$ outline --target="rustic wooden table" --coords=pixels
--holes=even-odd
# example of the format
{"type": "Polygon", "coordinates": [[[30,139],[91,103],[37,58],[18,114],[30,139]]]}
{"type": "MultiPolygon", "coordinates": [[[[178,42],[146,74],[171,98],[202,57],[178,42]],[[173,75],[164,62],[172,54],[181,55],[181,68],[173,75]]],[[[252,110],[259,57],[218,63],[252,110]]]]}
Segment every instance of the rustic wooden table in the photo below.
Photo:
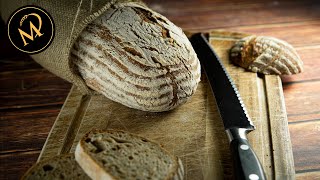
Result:
{"type": "MultiPolygon", "coordinates": [[[[166,16],[172,21],[185,30],[196,31],[207,31],[211,29],[223,29],[278,37],[287,41],[295,46],[305,64],[305,72],[299,75],[282,77],[292,143],[297,179],[320,179],[320,76],[320,4],[318,0],[290,1],[283,1],[233,0],[172,1],[168,0],[163,1],[147,0],[147,4],[153,9],[166,16]]],[[[71,87],[71,84],[50,73],[37,64],[28,56],[20,53],[12,47],[7,38],[4,22],[1,22],[0,35],[0,128],[0,179],[18,179],[37,159],[48,134],[58,114],[71,87]]]]}

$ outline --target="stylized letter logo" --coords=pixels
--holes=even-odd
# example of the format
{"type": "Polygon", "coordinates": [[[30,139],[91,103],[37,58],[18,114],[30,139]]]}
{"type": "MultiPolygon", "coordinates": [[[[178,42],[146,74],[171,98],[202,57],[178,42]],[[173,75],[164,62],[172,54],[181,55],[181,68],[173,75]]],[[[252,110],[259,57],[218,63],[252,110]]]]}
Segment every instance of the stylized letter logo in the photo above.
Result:
{"type": "Polygon", "coordinates": [[[36,36],[37,38],[37,34],[39,38],[41,36],[44,34],[41,34],[40,30],[42,25],[42,21],[40,16],[39,15],[35,13],[31,13],[31,14],[26,15],[22,18],[20,22],[20,26],[22,26],[22,24],[27,17],[31,15],[36,16],[38,18],[39,22],[39,26],[38,30],[30,20],[30,27],[31,35],[28,34],[19,28],[18,29],[19,32],[24,43],[24,47],[25,46],[28,44],[25,39],[24,37],[26,37],[32,41],[34,40],[33,33],[33,31],[36,32],[35,38],[36,36]]]}
{"type": "Polygon", "coordinates": [[[16,10],[10,17],[8,23],[8,35],[9,39],[14,46],[19,50],[26,53],[30,54],[34,54],[39,53],[47,48],[53,40],[55,31],[54,30],[54,23],[52,17],[43,9],[39,7],[35,6],[25,6],[16,10]]]}

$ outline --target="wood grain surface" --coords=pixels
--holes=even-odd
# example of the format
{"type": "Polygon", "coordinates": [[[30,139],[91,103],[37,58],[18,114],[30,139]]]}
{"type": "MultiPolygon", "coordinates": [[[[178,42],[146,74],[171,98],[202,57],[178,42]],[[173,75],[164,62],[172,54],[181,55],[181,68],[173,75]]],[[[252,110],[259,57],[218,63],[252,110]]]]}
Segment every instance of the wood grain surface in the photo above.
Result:
{"type": "MultiPolygon", "coordinates": [[[[275,36],[285,40],[294,45],[305,64],[305,72],[299,75],[282,77],[286,108],[287,110],[297,179],[320,179],[319,159],[320,145],[320,109],[320,83],[320,42],[319,38],[320,18],[320,4],[317,0],[293,1],[289,0],[275,1],[249,0],[207,0],[193,1],[147,0],[146,2],[150,7],[164,15],[185,30],[194,31],[216,29],[225,29],[250,33],[275,36]]],[[[29,57],[18,52],[10,43],[7,38],[4,22],[1,22],[0,33],[0,82],[0,140],[1,144],[0,159],[0,179],[17,179],[36,161],[37,157],[71,87],[69,83],[53,75],[39,66],[29,57]]]]}

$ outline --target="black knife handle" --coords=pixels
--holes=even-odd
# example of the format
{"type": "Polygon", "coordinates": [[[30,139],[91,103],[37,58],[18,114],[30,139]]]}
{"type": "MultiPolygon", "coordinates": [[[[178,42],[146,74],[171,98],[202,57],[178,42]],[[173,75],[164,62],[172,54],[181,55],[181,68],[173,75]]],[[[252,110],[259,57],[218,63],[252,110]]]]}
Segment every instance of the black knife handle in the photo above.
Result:
{"type": "Polygon", "coordinates": [[[238,130],[243,128],[235,128],[234,127],[232,135],[233,133],[231,140],[229,135],[230,143],[230,148],[232,153],[234,164],[234,175],[235,179],[240,180],[266,180],[265,175],[263,169],[259,160],[246,138],[246,133],[238,134],[235,133],[240,133],[242,132],[238,130]]]}

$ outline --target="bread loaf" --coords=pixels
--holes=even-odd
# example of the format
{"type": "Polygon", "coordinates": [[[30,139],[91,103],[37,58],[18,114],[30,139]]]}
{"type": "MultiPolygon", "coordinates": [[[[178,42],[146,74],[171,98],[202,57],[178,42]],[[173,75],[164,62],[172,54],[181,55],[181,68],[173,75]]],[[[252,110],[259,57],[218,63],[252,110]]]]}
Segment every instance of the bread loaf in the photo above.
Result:
{"type": "Polygon", "coordinates": [[[89,176],[93,179],[101,180],[104,179],[152,179],[156,180],[181,179],[183,178],[183,167],[181,161],[176,156],[171,155],[157,144],[151,141],[139,136],[127,133],[122,131],[109,130],[107,131],[93,131],[85,135],[80,141],[76,148],[75,156],[78,163],[89,176]]]}
{"type": "Polygon", "coordinates": [[[41,180],[46,179],[50,180],[63,179],[73,179],[90,180],[90,179],[76,162],[73,154],[67,154],[69,155],[64,155],[56,156],[52,158],[40,162],[31,167],[24,175],[21,179],[24,180],[41,180]]]}
{"type": "Polygon", "coordinates": [[[125,3],[116,5],[86,27],[74,45],[70,55],[71,59],[88,86],[94,90],[117,102],[132,108],[147,111],[157,112],[170,110],[185,102],[193,95],[200,80],[200,63],[188,39],[180,28],[171,23],[168,19],[144,6],[134,3],[125,3]]]}
{"type": "Polygon", "coordinates": [[[252,35],[254,36],[249,36],[237,41],[230,51],[230,58],[234,63],[251,71],[266,74],[289,75],[299,73],[303,71],[303,63],[295,49],[291,45],[284,41],[273,37],[261,36],[256,36],[252,35]]]}

